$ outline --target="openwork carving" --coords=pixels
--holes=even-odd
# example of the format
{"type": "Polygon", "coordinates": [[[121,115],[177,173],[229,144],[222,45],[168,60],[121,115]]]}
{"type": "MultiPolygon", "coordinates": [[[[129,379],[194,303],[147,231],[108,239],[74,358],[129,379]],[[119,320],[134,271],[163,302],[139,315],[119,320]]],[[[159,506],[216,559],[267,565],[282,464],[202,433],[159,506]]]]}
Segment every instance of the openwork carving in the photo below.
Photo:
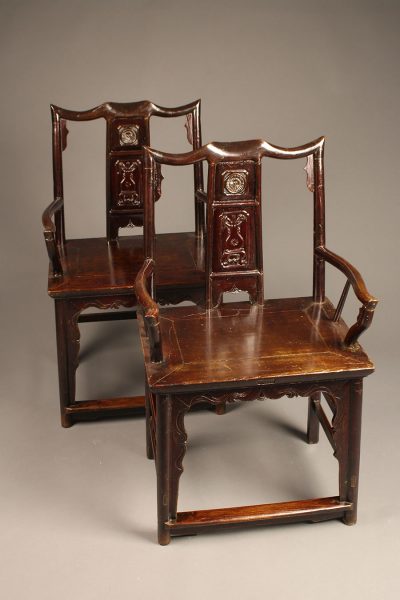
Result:
{"type": "Polygon", "coordinates": [[[118,195],[117,205],[121,207],[137,207],[141,204],[138,192],[136,190],[136,184],[133,177],[133,173],[141,166],[141,161],[137,160],[133,161],[129,160],[119,160],[115,163],[117,170],[117,176],[120,178],[118,184],[120,191],[118,195]]]}
{"type": "Polygon", "coordinates": [[[215,406],[223,406],[227,403],[238,402],[250,402],[254,400],[279,399],[285,396],[292,398],[299,396],[308,397],[317,392],[321,392],[329,397],[333,413],[332,424],[332,435],[334,442],[334,455],[340,462],[342,449],[342,435],[338,434],[344,413],[343,404],[345,397],[344,385],[338,383],[327,385],[316,382],[311,383],[300,383],[296,385],[271,385],[249,389],[191,395],[174,395],[171,408],[173,412],[172,419],[174,424],[172,433],[173,441],[173,468],[172,477],[176,487],[183,471],[183,460],[186,453],[188,437],[186,431],[184,422],[186,413],[197,404],[208,403],[215,406]]]}
{"type": "Polygon", "coordinates": [[[74,374],[79,365],[80,335],[78,320],[81,312],[88,308],[96,308],[105,310],[110,309],[117,309],[121,307],[131,308],[136,305],[136,299],[134,295],[123,297],[113,297],[100,299],[96,298],[72,302],[68,303],[67,326],[69,333],[69,352],[72,365],[73,390],[70,397],[75,398],[75,378],[74,374]]]}
{"type": "Polygon", "coordinates": [[[239,211],[225,212],[220,215],[221,226],[226,235],[223,241],[220,262],[225,269],[233,266],[246,266],[248,262],[245,246],[245,241],[241,229],[242,223],[245,223],[249,217],[249,213],[243,210],[239,211]]]}
{"type": "Polygon", "coordinates": [[[247,291],[245,290],[241,290],[236,284],[232,284],[234,285],[228,290],[224,293],[233,293],[235,294],[247,291]]]}
{"type": "Polygon", "coordinates": [[[139,141],[139,125],[119,125],[118,128],[119,138],[119,142],[121,146],[127,146],[138,145],[139,141]]]}
{"type": "Polygon", "coordinates": [[[223,180],[224,189],[224,193],[234,195],[242,194],[246,191],[247,187],[248,174],[246,170],[239,170],[235,171],[227,171],[222,174],[223,180]]]}
{"type": "Polygon", "coordinates": [[[186,115],[186,118],[185,127],[187,134],[187,139],[190,145],[193,145],[193,115],[194,114],[190,113],[186,115]]]}
{"type": "Polygon", "coordinates": [[[188,436],[184,424],[185,414],[196,404],[208,403],[215,406],[223,406],[227,403],[258,400],[277,399],[286,396],[291,398],[299,396],[304,397],[309,397],[315,393],[320,392],[329,397],[331,409],[333,413],[331,430],[334,443],[334,455],[340,462],[343,449],[341,425],[344,417],[346,396],[346,384],[339,382],[327,385],[321,382],[312,382],[310,383],[301,383],[290,385],[276,385],[272,384],[261,387],[247,389],[205,393],[196,395],[174,395],[172,404],[174,428],[172,433],[174,449],[173,458],[175,486],[183,471],[183,460],[186,452],[188,436]]]}
{"type": "Polygon", "coordinates": [[[308,384],[300,383],[296,385],[268,385],[255,388],[240,390],[234,390],[226,392],[206,394],[202,394],[182,397],[181,401],[186,408],[188,410],[197,403],[206,402],[213,404],[226,403],[233,403],[241,401],[247,401],[273,399],[278,399],[284,396],[291,398],[300,396],[304,397],[308,397],[317,392],[321,392],[328,395],[331,399],[334,407],[334,419],[336,419],[336,424],[339,424],[343,415],[339,409],[340,401],[339,394],[332,388],[317,382],[308,384]]]}
{"type": "Polygon", "coordinates": [[[304,168],[304,170],[306,173],[306,181],[307,187],[309,191],[314,192],[314,176],[313,159],[313,155],[308,155],[306,164],[304,168]]]}

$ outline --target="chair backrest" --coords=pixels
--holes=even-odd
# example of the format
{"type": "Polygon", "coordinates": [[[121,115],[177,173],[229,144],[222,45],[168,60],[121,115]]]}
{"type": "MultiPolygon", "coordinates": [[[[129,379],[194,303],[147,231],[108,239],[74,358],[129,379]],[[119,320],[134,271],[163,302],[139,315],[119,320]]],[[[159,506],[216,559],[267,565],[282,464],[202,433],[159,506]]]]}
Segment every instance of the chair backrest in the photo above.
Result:
{"type": "Polygon", "coordinates": [[[156,197],[156,176],[158,164],[187,165],[208,161],[208,177],[207,196],[203,198],[207,206],[206,283],[206,308],[210,309],[219,305],[225,292],[247,291],[252,303],[262,304],[264,300],[261,207],[261,165],[263,157],[282,159],[306,158],[307,188],[314,193],[314,261],[313,296],[316,302],[323,301],[325,294],[325,281],[324,262],[315,250],[325,244],[324,173],[323,163],[324,138],[322,137],[308,144],[293,148],[282,148],[261,140],[226,143],[212,143],[191,152],[180,154],[163,153],[149,148],[145,148],[145,256],[154,260],[154,204],[156,197]]]}
{"type": "MultiPolygon", "coordinates": [[[[173,108],[165,108],[148,101],[129,103],[116,103],[108,102],[91,109],[83,111],[72,111],[51,105],[53,129],[53,159],[54,197],[63,197],[63,181],[62,154],[67,146],[67,121],[87,121],[104,118],[106,122],[106,195],[107,239],[112,241],[117,239],[119,228],[130,226],[143,226],[143,147],[150,144],[150,117],[155,116],[168,118],[186,116],[187,138],[193,149],[198,149],[201,145],[200,99],[184,106],[173,108]]],[[[57,215],[58,244],[65,240],[64,212],[60,210],[57,215]]],[[[203,173],[201,165],[196,165],[194,170],[195,184],[195,194],[203,189],[203,173]]],[[[162,170],[158,169],[154,176],[157,180],[155,198],[159,199],[161,192],[162,170]]],[[[201,217],[196,210],[196,231],[201,228],[201,217]]]]}

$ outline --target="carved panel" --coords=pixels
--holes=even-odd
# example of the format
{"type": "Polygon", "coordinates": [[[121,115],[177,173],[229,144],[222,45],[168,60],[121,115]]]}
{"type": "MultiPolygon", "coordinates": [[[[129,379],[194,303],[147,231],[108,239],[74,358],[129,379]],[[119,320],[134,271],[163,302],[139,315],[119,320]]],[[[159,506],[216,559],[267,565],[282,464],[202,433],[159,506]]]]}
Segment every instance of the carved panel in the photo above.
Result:
{"type": "Polygon", "coordinates": [[[232,270],[248,270],[254,268],[254,246],[253,217],[254,215],[252,207],[246,207],[246,209],[227,210],[217,209],[215,212],[214,230],[217,243],[218,251],[214,256],[214,261],[213,270],[225,272],[232,270]]]}
{"type": "Polygon", "coordinates": [[[236,195],[245,193],[247,191],[248,183],[248,172],[245,170],[239,170],[235,171],[225,171],[222,175],[223,179],[224,193],[230,195],[236,195]]]}
{"type": "Polygon", "coordinates": [[[126,210],[133,209],[137,209],[142,207],[141,187],[142,179],[142,164],[141,160],[124,159],[120,158],[113,161],[112,170],[112,208],[122,209],[126,210]]]}
{"type": "Polygon", "coordinates": [[[109,221],[109,237],[110,241],[116,240],[118,236],[119,228],[130,227],[130,228],[137,227],[143,227],[143,211],[138,211],[135,213],[131,213],[123,211],[119,213],[115,211],[115,212],[108,215],[109,221]]]}
{"type": "Polygon", "coordinates": [[[217,165],[216,174],[216,200],[233,202],[243,200],[255,200],[255,165],[254,161],[241,161],[239,162],[223,162],[217,165]]]}
{"type": "Polygon", "coordinates": [[[248,263],[248,259],[245,247],[244,230],[242,233],[242,224],[248,222],[249,213],[244,210],[242,211],[233,211],[220,214],[221,227],[223,235],[222,248],[220,259],[221,267],[228,268],[234,266],[246,267],[248,263]]]}
{"type": "Polygon", "coordinates": [[[228,293],[248,292],[250,303],[262,302],[261,298],[262,288],[262,279],[257,275],[252,274],[248,275],[245,273],[244,275],[230,271],[229,277],[223,277],[213,278],[212,283],[212,294],[211,305],[214,307],[219,306],[223,299],[223,294],[228,293]]]}
{"type": "Polygon", "coordinates": [[[139,125],[120,125],[117,127],[119,135],[119,142],[121,146],[137,146],[139,142],[139,125]]]}
{"type": "Polygon", "coordinates": [[[134,173],[141,165],[141,160],[136,160],[132,161],[126,160],[118,160],[115,164],[119,190],[117,202],[117,205],[125,208],[140,207],[141,203],[137,189],[136,189],[140,179],[136,178],[135,182],[134,173]]]}
{"type": "Polygon", "coordinates": [[[136,118],[123,117],[112,120],[112,121],[108,123],[109,133],[109,150],[114,151],[138,150],[144,145],[149,144],[150,140],[149,133],[149,125],[148,120],[141,118],[136,118]]]}
{"type": "Polygon", "coordinates": [[[183,422],[185,413],[197,404],[206,402],[212,405],[219,406],[234,402],[273,399],[278,399],[284,396],[291,397],[309,397],[316,393],[320,392],[329,397],[333,412],[332,425],[331,423],[334,447],[334,455],[340,462],[343,449],[342,449],[346,425],[344,422],[346,402],[349,390],[349,382],[303,382],[288,384],[273,384],[238,390],[199,393],[191,395],[174,395],[174,401],[179,407],[175,426],[178,436],[179,451],[177,454],[179,471],[182,472],[182,461],[186,450],[187,438],[183,422]]]}

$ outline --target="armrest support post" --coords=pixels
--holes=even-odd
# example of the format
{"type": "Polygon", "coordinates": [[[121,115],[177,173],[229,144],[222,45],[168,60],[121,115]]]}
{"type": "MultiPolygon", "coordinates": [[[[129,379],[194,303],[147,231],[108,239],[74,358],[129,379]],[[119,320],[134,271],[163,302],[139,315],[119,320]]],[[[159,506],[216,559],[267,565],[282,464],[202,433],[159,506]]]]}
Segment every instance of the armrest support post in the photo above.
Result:
{"type": "Polygon", "coordinates": [[[343,290],[339,301],[335,312],[334,314],[333,321],[336,322],[339,320],[347,297],[350,286],[350,281],[347,279],[343,290]]]}
{"type": "Polygon", "coordinates": [[[138,303],[142,309],[146,331],[149,339],[150,351],[150,358],[152,362],[161,362],[163,358],[162,353],[161,334],[159,320],[159,309],[156,303],[151,296],[147,288],[148,281],[152,277],[154,269],[154,259],[146,259],[135,280],[135,291],[138,303]]]}
{"type": "Polygon", "coordinates": [[[339,319],[345,302],[350,285],[352,286],[355,294],[362,305],[359,312],[356,323],[352,325],[348,331],[344,341],[344,345],[353,349],[357,348],[358,339],[363,332],[370,326],[378,300],[368,292],[364,281],[361,275],[356,268],[347,261],[321,245],[315,250],[316,254],[331,264],[342,272],[348,278],[333,318],[334,322],[339,319]]]}

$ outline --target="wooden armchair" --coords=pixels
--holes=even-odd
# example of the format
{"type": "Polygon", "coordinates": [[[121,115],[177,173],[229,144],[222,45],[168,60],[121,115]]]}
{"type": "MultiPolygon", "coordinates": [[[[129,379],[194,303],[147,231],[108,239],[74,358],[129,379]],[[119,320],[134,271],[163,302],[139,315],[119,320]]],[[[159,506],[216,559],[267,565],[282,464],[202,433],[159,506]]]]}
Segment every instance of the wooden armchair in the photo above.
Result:
{"type": "Polygon", "coordinates": [[[147,455],[156,459],[158,495],[158,532],[160,544],[168,544],[171,536],[199,533],[205,530],[240,526],[339,519],[350,525],[356,523],[359,464],[362,388],[363,378],[373,371],[373,365],[358,343],[358,338],[370,324],[377,301],[367,290],[362,277],[352,265],[325,248],[323,137],[301,147],[287,149],[274,146],[262,140],[233,143],[213,143],[186,154],[173,155],[147,149],[145,154],[146,170],[145,197],[145,261],[136,281],[136,295],[141,308],[139,320],[147,376],[147,455]],[[227,402],[284,397],[302,396],[309,398],[307,442],[317,443],[320,423],[339,462],[339,493],[333,497],[301,500],[274,504],[177,512],[178,487],[187,440],[184,424],[184,415],[199,402],[222,407],[227,402]],[[208,161],[206,276],[206,306],[159,308],[154,298],[159,266],[154,239],[154,179],[159,164],[178,165],[195,164],[208,161]],[[264,300],[261,215],[261,164],[264,157],[282,159],[306,158],[307,185],[314,198],[314,226],[313,291],[310,297],[264,300]],[[346,278],[344,290],[336,310],[325,295],[325,262],[329,262],[343,272],[346,278]],[[350,285],[362,305],[356,323],[349,328],[341,318],[341,313],[350,285]],[[250,302],[223,303],[223,294],[240,290],[248,293],[250,302]],[[326,414],[321,403],[322,394],[332,414],[326,414]]]}
{"type": "MultiPolygon", "coordinates": [[[[79,322],[132,318],[136,317],[135,311],[80,314],[86,308],[112,309],[135,306],[134,280],[144,260],[142,235],[118,238],[119,227],[143,226],[143,146],[150,143],[150,121],[153,116],[168,118],[186,116],[187,138],[193,149],[201,147],[200,101],[176,108],[164,108],[147,101],[131,103],[106,103],[86,111],[71,111],[52,105],[53,142],[54,200],[43,214],[44,235],[50,261],[48,292],[55,301],[61,416],[62,426],[69,427],[77,420],[134,413],[144,408],[144,397],[78,401],[75,397],[75,372],[78,365],[79,341],[79,322]],[[65,239],[62,156],[67,147],[67,121],[88,121],[102,118],[106,121],[106,212],[107,236],[103,238],[65,239]]],[[[158,299],[161,303],[180,302],[186,299],[197,300],[204,296],[204,270],[199,259],[203,242],[205,222],[205,213],[202,164],[195,164],[194,172],[195,232],[159,235],[158,257],[160,262],[158,285],[158,299]]],[[[154,197],[158,199],[161,194],[162,169],[158,168],[154,175],[154,197]]]]}

